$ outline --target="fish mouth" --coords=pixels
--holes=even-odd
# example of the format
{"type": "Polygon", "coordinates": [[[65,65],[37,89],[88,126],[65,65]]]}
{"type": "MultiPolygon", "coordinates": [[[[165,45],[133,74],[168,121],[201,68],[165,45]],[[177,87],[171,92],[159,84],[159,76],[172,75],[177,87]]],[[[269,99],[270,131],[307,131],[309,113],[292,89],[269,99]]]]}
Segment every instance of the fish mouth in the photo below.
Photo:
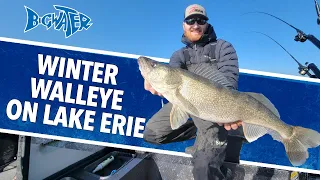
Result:
{"type": "Polygon", "coordinates": [[[151,59],[144,56],[140,56],[138,59],[139,70],[144,73],[146,73],[152,70],[158,63],[154,60],[151,59]]]}

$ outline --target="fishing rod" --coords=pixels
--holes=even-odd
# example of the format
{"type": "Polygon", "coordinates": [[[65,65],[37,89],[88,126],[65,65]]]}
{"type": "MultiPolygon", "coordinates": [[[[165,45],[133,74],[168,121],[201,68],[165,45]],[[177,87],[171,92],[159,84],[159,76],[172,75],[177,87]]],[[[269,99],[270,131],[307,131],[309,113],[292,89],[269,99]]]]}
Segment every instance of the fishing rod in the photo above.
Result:
{"type": "Polygon", "coordinates": [[[314,0],[315,4],[316,12],[318,17],[317,18],[317,24],[320,25],[320,10],[319,6],[317,2],[317,0],[314,0]]]}
{"type": "Polygon", "coordinates": [[[278,42],[274,39],[268,35],[264,33],[255,31],[253,31],[251,32],[258,33],[264,35],[272,40],[280,46],[283,50],[287,52],[294,61],[298,64],[299,74],[303,75],[303,76],[307,74],[310,78],[319,78],[320,80],[320,72],[319,70],[314,63],[310,63],[309,65],[307,61],[305,64],[306,66],[303,65],[289,52],[278,42]],[[315,75],[313,75],[308,71],[312,70],[314,74],[315,75]]]}
{"type": "MultiPolygon", "coordinates": [[[[296,30],[297,34],[294,39],[295,41],[300,42],[306,42],[304,41],[308,40],[314,44],[319,50],[320,48],[320,42],[316,37],[311,34],[307,34],[305,33],[301,30],[285,21],[281,19],[280,18],[268,13],[259,11],[255,11],[253,12],[249,12],[244,14],[255,13],[259,13],[263,14],[268,15],[276,19],[277,19],[286,24],[292,28],[296,30]]],[[[315,0],[316,6],[315,4],[318,17],[317,23],[319,24],[320,22],[320,9],[316,0],[315,0]]]]}

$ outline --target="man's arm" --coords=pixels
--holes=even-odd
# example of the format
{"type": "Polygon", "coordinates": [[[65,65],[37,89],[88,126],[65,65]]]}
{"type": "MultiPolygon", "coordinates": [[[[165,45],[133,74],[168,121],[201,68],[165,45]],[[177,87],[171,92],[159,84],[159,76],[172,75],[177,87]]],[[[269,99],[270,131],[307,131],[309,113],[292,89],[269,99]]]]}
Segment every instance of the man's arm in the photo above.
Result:
{"type": "Polygon", "coordinates": [[[184,68],[184,63],[181,58],[183,52],[182,48],[181,50],[175,51],[170,58],[169,64],[171,67],[184,68]]]}
{"type": "MultiPolygon", "coordinates": [[[[152,87],[149,82],[145,79],[144,80],[144,89],[150,92],[154,95],[162,96],[162,94],[158,92],[154,89],[152,87]]],[[[143,76],[145,75],[141,73],[143,78],[146,78],[143,76]]]]}
{"type": "Polygon", "coordinates": [[[219,59],[217,63],[217,67],[220,72],[231,82],[234,88],[234,89],[238,89],[238,85],[239,71],[238,57],[236,52],[232,44],[226,41],[219,41],[217,45],[217,47],[221,47],[217,49],[219,52],[219,59]]]}
{"type": "MultiPolygon", "coordinates": [[[[234,89],[238,89],[238,85],[239,71],[238,57],[236,52],[232,44],[226,41],[220,41],[218,45],[216,46],[221,48],[217,49],[219,52],[219,59],[217,63],[217,67],[220,72],[232,83],[234,89]]],[[[240,120],[230,124],[223,124],[224,126],[226,130],[237,129],[240,125],[241,127],[242,121],[240,120]]],[[[218,124],[221,125],[223,125],[222,124],[218,124]]]]}

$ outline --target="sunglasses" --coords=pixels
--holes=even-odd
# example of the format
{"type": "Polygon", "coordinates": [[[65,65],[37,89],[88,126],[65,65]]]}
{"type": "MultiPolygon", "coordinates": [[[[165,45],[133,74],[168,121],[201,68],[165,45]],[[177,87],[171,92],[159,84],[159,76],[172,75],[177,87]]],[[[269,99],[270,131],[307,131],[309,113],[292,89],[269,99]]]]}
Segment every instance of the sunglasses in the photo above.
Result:
{"type": "Polygon", "coordinates": [[[191,25],[195,24],[196,21],[198,23],[196,24],[203,25],[207,23],[207,20],[199,18],[193,18],[185,20],[184,21],[185,23],[189,25],[191,25]]]}

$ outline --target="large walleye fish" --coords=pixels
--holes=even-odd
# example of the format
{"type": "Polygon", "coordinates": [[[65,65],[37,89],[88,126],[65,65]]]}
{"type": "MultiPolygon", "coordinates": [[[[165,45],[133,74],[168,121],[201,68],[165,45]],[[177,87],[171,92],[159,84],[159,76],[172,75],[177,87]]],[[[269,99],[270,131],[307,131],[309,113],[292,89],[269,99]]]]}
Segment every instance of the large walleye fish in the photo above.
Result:
{"type": "Polygon", "coordinates": [[[280,115],[278,111],[270,101],[262,94],[251,92],[242,92],[230,89],[218,82],[209,80],[199,75],[180,68],[173,68],[166,64],[158,62],[146,57],[141,56],[138,59],[139,68],[145,78],[155,90],[161,93],[167,100],[173,104],[172,110],[170,114],[170,121],[172,129],[177,129],[187,121],[190,114],[205,120],[217,123],[229,123],[242,120],[244,134],[248,142],[252,142],[267,134],[271,135],[273,139],[283,143],[288,157],[293,166],[298,166],[304,164],[309,155],[308,148],[313,148],[320,145],[320,134],[316,131],[298,126],[292,126],[284,122],[280,119],[280,115]]]}

